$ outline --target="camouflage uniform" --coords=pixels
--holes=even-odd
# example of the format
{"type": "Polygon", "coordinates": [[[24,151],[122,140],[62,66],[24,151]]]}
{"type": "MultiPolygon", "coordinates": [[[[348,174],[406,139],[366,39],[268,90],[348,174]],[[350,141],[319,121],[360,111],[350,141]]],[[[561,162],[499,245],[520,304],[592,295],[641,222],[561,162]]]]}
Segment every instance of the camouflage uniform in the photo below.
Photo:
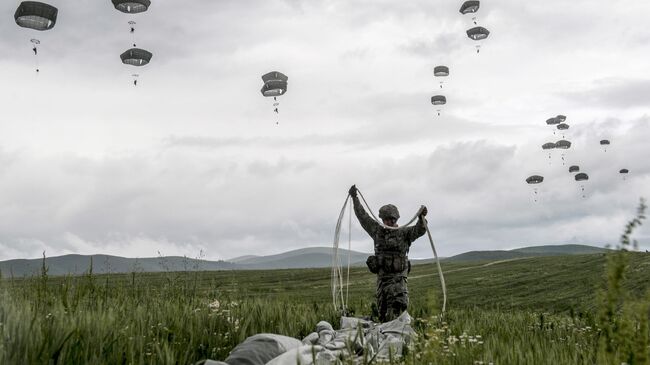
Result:
{"type": "MultiPolygon", "coordinates": [[[[367,264],[371,271],[377,274],[377,287],[376,296],[380,322],[385,322],[394,319],[407,309],[409,300],[408,296],[407,277],[410,270],[410,263],[407,256],[411,243],[426,233],[425,222],[420,217],[415,226],[396,229],[385,229],[367,213],[362,206],[358,197],[353,196],[354,207],[355,213],[361,225],[374,241],[374,248],[375,256],[369,257],[367,264]]],[[[394,205],[382,207],[382,209],[394,210],[395,218],[400,218],[394,205]]]]}

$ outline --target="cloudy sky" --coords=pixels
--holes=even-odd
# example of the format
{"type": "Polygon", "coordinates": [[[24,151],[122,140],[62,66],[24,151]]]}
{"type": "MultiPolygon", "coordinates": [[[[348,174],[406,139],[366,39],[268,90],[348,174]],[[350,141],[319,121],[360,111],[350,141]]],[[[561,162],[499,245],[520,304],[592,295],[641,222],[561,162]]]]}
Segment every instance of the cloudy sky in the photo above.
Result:
{"type": "MultiPolygon", "coordinates": [[[[109,0],[48,1],[60,9],[54,30],[38,32],[18,27],[11,19],[18,1],[0,2],[0,101],[0,260],[77,253],[103,253],[134,257],[165,255],[198,256],[202,250],[208,259],[224,259],[247,254],[270,254],[303,247],[331,245],[336,220],[350,185],[357,184],[375,210],[388,202],[398,206],[405,221],[423,204],[429,207],[429,223],[440,254],[446,256],[470,250],[515,248],[527,245],[581,243],[600,246],[616,243],[625,222],[633,216],[639,197],[650,197],[650,33],[646,30],[650,2],[630,0],[482,1],[477,21],[492,32],[478,55],[464,31],[473,25],[470,17],[459,14],[460,1],[424,0],[192,0],[179,7],[176,1],[154,0],[148,12],[131,17],[115,10],[109,0]],[[280,100],[279,119],[272,111],[272,100],[260,96],[261,75],[275,69],[289,76],[289,90],[280,100]],[[544,122],[547,118],[563,113],[571,127],[565,137],[574,143],[563,161],[556,150],[550,160],[540,145],[560,139],[544,122]],[[150,65],[137,69],[121,64],[119,56],[133,41],[126,22],[137,21],[136,43],[155,54],[150,65]],[[590,175],[583,199],[579,185],[566,170],[574,162],[590,175]],[[441,91],[431,70],[438,64],[448,65],[452,71],[441,91]],[[545,175],[537,204],[525,178],[531,174],[545,175]],[[437,92],[448,96],[440,117],[429,98],[437,92]],[[37,76],[29,39],[40,38],[37,76]],[[605,137],[613,142],[606,152],[597,143],[605,137]],[[624,181],[617,171],[623,167],[632,171],[624,181]],[[131,85],[133,72],[140,74],[138,87],[131,85]]],[[[352,249],[371,252],[372,244],[354,221],[352,249]]],[[[412,257],[431,257],[429,244],[422,238],[412,246],[412,257]]],[[[650,226],[636,232],[642,248],[650,250],[650,226]]]]}

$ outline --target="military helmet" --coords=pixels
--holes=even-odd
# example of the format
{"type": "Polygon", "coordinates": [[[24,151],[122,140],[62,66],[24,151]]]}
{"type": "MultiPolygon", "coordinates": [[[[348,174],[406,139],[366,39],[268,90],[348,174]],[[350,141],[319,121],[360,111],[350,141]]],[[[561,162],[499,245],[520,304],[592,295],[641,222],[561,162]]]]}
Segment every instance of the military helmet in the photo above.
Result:
{"type": "Polygon", "coordinates": [[[379,217],[382,219],[388,219],[392,218],[396,220],[400,217],[397,207],[391,204],[390,204],[382,206],[379,210],[379,217]]]}

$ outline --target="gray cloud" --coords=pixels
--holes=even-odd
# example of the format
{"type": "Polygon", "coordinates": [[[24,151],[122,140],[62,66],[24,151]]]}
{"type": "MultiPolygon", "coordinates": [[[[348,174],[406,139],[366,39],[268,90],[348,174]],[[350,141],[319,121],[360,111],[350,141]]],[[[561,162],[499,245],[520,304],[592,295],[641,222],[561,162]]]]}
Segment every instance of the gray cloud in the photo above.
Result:
{"type": "Polygon", "coordinates": [[[620,108],[647,107],[650,103],[650,80],[638,79],[601,79],[594,82],[592,87],[584,90],[573,92],[559,92],[560,96],[570,99],[576,103],[584,105],[592,105],[598,108],[608,109],[611,108],[620,108]]]}
{"type": "MultiPolygon", "coordinates": [[[[650,135],[647,71],[648,47],[644,47],[646,3],[621,4],[600,0],[528,2],[496,0],[483,4],[478,21],[493,31],[478,56],[464,33],[472,19],[460,16],[456,2],[366,0],[342,1],[196,1],[184,7],[172,2],[155,2],[148,13],[138,15],[137,43],[154,51],[154,62],[142,69],[126,68],[117,57],[132,41],[125,22],[132,18],[116,12],[108,1],[74,7],[67,2],[51,0],[62,11],[55,30],[36,34],[9,22],[0,22],[4,108],[0,123],[0,259],[72,252],[153,256],[157,253],[195,255],[202,249],[212,258],[279,252],[288,249],[330,243],[335,220],[349,186],[356,182],[375,207],[390,201],[398,205],[406,218],[422,204],[430,206],[430,223],[443,255],[474,249],[508,248],[523,244],[615,243],[624,222],[632,215],[639,196],[649,196],[648,139],[650,135]],[[574,144],[566,155],[566,164],[578,163],[591,175],[585,200],[555,150],[551,164],[538,146],[554,137],[543,121],[559,113],[568,115],[571,128],[566,135],[574,144]],[[272,111],[272,101],[259,95],[260,75],[275,68],[289,74],[289,92],[281,98],[279,118],[272,111]],[[41,74],[36,78],[28,40],[35,34],[42,38],[41,74]],[[546,176],[537,204],[523,179],[535,172],[546,176]],[[453,71],[441,91],[430,70],[439,63],[448,64],[453,71]],[[428,100],[435,93],[444,93],[449,100],[439,118],[428,100]],[[612,148],[604,153],[596,141],[611,138],[612,148]],[[139,87],[131,87],[130,74],[141,72],[139,87]],[[624,166],[632,171],[625,182],[616,172],[624,166]]],[[[353,248],[371,250],[370,242],[355,225],[353,248]]],[[[411,253],[420,257],[429,256],[427,245],[418,242],[411,253]]],[[[0,12],[13,15],[15,3],[4,2],[0,12]]],[[[637,236],[650,244],[647,226],[637,236]]]]}

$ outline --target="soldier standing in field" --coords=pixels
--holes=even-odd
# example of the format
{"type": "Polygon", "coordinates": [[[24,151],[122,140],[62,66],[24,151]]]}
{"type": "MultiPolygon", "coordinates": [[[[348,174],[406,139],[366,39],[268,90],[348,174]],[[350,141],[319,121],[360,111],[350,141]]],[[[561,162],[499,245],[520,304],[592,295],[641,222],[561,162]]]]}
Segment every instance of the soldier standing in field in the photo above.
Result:
{"type": "MultiPolygon", "coordinates": [[[[425,218],[428,209],[424,207],[415,226],[396,229],[384,228],[367,213],[361,204],[357,195],[357,190],[354,184],[349,191],[353,201],[355,214],[364,230],[370,235],[374,242],[374,256],[370,256],[366,262],[371,272],[377,274],[377,284],[376,297],[380,322],[386,322],[396,318],[407,309],[409,301],[407,283],[407,277],[411,267],[407,256],[412,242],[426,233],[425,218]]],[[[385,226],[398,228],[397,221],[400,217],[397,207],[391,204],[380,207],[379,216],[385,226]]]]}

